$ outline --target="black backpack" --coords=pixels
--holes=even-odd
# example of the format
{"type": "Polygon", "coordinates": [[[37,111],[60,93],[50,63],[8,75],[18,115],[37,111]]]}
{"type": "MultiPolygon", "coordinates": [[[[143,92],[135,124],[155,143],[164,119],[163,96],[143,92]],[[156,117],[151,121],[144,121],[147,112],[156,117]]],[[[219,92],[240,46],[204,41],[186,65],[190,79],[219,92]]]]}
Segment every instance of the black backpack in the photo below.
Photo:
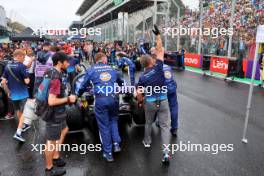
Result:
{"type": "Polygon", "coordinates": [[[43,80],[41,83],[36,94],[35,109],[35,114],[43,120],[46,121],[51,121],[54,113],[53,107],[50,107],[48,104],[48,99],[50,87],[50,84],[51,80],[57,77],[57,74],[53,74],[55,73],[55,70],[52,68],[45,72],[43,80]]]}

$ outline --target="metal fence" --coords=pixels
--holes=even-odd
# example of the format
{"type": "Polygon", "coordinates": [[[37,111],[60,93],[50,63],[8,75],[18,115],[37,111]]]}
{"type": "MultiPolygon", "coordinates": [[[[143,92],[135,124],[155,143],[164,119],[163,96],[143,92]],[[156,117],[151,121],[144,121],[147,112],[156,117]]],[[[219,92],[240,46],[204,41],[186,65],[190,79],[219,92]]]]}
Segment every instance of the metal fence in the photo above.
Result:
{"type": "Polygon", "coordinates": [[[216,37],[211,33],[208,35],[196,35],[192,33],[181,35],[177,35],[173,36],[169,34],[163,35],[164,46],[165,46],[167,50],[178,50],[183,47],[189,52],[220,55],[225,56],[229,55],[235,57],[237,57],[242,54],[242,57],[253,59],[254,48],[255,46],[254,39],[257,24],[264,24],[264,19],[263,6],[259,6],[255,4],[258,0],[253,1],[245,0],[208,0],[200,1],[200,10],[191,10],[181,5],[179,0],[167,0],[162,3],[153,1],[153,6],[148,8],[128,15],[128,18],[113,20],[107,23],[97,26],[102,28],[102,36],[94,38],[97,41],[107,41],[122,40],[126,42],[135,43],[142,40],[154,46],[153,37],[151,30],[154,23],[158,24],[159,27],[162,28],[165,34],[168,29],[183,28],[210,28],[208,29],[217,28],[219,32],[223,28],[227,29],[233,27],[234,34],[231,38],[229,35],[220,35],[216,37]],[[245,13],[241,11],[241,7],[245,12],[245,13]]]}

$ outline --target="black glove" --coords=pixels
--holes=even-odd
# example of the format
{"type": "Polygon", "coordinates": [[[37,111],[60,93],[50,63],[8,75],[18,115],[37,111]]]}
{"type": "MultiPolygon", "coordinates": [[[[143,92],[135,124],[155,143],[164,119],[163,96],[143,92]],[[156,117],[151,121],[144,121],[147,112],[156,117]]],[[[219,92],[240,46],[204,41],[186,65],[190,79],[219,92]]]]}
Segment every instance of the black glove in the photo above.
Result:
{"type": "Polygon", "coordinates": [[[154,29],[152,30],[153,32],[156,36],[161,34],[160,33],[160,32],[156,24],[154,25],[154,29]]]}

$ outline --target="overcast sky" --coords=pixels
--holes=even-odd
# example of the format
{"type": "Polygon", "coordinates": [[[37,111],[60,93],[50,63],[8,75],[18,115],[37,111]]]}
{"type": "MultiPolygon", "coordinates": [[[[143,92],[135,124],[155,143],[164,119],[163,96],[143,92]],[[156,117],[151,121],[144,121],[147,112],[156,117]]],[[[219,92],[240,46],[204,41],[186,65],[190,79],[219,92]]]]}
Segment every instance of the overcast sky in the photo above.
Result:
{"type": "Polygon", "coordinates": [[[68,28],[73,20],[78,20],[78,16],[75,15],[75,13],[83,1],[84,0],[0,0],[0,4],[6,9],[7,15],[9,17],[12,19],[14,18],[21,21],[27,25],[29,25],[34,28],[45,27],[51,27],[55,28],[64,27],[68,28]]]}
{"type": "MultiPolygon", "coordinates": [[[[66,28],[70,25],[73,20],[77,20],[80,18],[75,15],[76,11],[84,0],[0,0],[0,4],[4,7],[7,13],[7,16],[13,19],[20,21],[26,25],[31,27],[37,29],[41,27],[48,28],[66,28]]],[[[181,0],[191,8],[197,8],[199,0],[181,0]]]]}

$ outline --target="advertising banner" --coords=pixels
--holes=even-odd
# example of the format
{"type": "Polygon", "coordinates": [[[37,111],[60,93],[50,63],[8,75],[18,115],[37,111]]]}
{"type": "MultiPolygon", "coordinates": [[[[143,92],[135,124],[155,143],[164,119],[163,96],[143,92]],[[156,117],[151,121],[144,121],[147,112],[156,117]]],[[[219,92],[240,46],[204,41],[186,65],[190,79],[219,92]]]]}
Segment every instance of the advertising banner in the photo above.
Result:
{"type": "Polygon", "coordinates": [[[210,66],[210,70],[211,72],[215,72],[223,74],[227,74],[228,72],[228,59],[224,58],[216,57],[212,57],[211,60],[210,66]]]}
{"type": "Polygon", "coordinates": [[[185,56],[184,60],[185,66],[196,67],[196,68],[200,68],[201,64],[201,58],[199,54],[190,53],[186,53],[185,56]]]}

